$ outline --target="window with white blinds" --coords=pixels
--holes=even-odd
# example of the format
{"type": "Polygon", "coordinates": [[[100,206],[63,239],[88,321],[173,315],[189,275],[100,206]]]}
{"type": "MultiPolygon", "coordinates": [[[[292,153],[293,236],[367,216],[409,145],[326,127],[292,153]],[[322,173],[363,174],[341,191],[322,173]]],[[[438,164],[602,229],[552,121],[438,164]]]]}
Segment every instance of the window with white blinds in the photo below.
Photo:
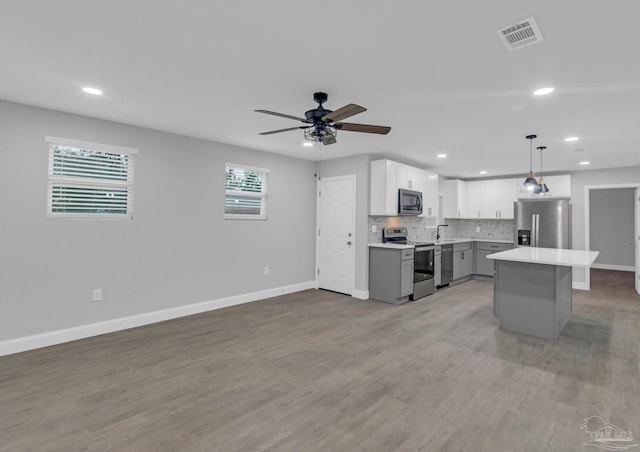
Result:
{"type": "Polygon", "coordinates": [[[128,148],[46,136],[44,140],[50,144],[49,151],[47,204],[48,213],[52,216],[132,218],[133,200],[134,156],[138,150],[128,148]]]}
{"type": "Polygon", "coordinates": [[[225,218],[238,219],[267,219],[267,214],[266,206],[267,200],[267,176],[270,170],[227,163],[226,168],[225,216],[225,218]]]}

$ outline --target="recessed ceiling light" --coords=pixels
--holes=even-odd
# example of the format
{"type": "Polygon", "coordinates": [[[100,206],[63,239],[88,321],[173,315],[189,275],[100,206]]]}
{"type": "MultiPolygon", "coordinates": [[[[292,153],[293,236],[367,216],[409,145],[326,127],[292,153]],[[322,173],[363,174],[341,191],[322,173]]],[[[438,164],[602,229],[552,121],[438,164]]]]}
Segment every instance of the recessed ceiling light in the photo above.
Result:
{"type": "Polygon", "coordinates": [[[532,93],[537,96],[545,95],[549,94],[554,91],[554,88],[548,87],[544,88],[542,88],[537,90],[532,93]]]}
{"type": "Polygon", "coordinates": [[[313,143],[311,142],[307,142],[309,141],[303,143],[304,148],[305,147],[309,147],[313,146],[313,143]]]}
{"type": "Polygon", "coordinates": [[[572,137],[568,137],[563,140],[566,142],[571,142],[576,141],[580,138],[578,137],[574,136],[572,137]]]}
{"type": "Polygon", "coordinates": [[[586,166],[584,165],[588,165],[592,162],[588,161],[583,161],[579,162],[579,165],[586,166]]]}
{"type": "Polygon", "coordinates": [[[86,93],[94,95],[102,95],[103,93],[103,91],[99,89],[91,87],[83,87],[82,90],[86,93]]]}
{"type": "Polygon", "coordinates": [[[484,174],[482,175],[489,173],[487,172],[489,171],[483,170],[478,173],[482,174],[484,174]]]}
{"type": "Polygon", "coordinates": [[[441,154],[437,154],[437,158],[446,158],[447,156],[447,154],[445,153],[439,153],[441,154]]]}

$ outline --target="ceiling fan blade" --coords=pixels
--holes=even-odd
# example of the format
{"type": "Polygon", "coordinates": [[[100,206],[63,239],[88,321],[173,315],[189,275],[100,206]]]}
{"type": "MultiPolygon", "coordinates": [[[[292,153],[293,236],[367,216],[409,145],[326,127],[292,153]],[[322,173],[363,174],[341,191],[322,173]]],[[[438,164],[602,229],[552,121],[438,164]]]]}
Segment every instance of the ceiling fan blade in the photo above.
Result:
{"type": "Polygon", "coordinates": [[[276,130],[265,132],[259,133],[259,135],[268,135],[278,133],[295,130],[302,129],[306,129],[310,127],[311,126],[298,126],[300,127],[295,127],[283,129],[276,130]]]}
{"type": "Polygon", "coordinates": [[[266,110],[253,110],[256,112],[272,115],[291,119],[296,120],[307,123],[308,123],[312,122],[306,119],[290,115],[280,113],[266,110]]]}
{"type": "Polygon", "coordinates": [[[328,122],[333,122],[342,120],[352,116],[363,112],[367,110],[367,109],[361,106],[354,104],[348,104],[322,117],[322,120],[328,122]]]}
{"type": "Polygon", "coordinates": [[[333,126],[339,130],[361,132],[379,134],[388,134],[392,127],[384,126],[380,126],[363,124],[347,123],[339,122],[341,123],[335,123],[333,126]]]}

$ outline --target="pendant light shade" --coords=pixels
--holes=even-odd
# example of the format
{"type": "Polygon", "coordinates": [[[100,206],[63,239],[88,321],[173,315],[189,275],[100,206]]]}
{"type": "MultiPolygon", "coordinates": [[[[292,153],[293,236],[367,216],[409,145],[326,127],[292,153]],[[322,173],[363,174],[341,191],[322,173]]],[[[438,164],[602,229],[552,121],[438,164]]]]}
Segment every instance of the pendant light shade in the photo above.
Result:
{"type": "Polygon", "coordinates": [[[538,187],[538,183],[536,180],[532,170],[532,142],[538,135],[533,134],[525,136],[530,142],[530,170],[528,175],[523,184],[527,191],[532,192],[537,192],[538,187]]]}
{"type": "Polygon", "coordinates": [[[542,176],[542,151],[546,149],[546,146],[541,146],[536,148],[540,151],[540,178],[538,182],[538,186],[536,192],[537,193],[541,195],[543,195],[549,192],[550,191],[545,182],[542,176]]]}

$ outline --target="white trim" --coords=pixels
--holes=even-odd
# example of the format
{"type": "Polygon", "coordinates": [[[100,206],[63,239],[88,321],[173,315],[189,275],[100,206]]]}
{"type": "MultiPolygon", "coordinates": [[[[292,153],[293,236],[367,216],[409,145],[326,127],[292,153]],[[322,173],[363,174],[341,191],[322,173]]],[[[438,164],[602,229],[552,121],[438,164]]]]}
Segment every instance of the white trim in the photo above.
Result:
{"type": "MultiPolygon", "coordinates": [[[[579,282],[573,281],[572,284],[572,289],[582,290],[589,291],[590,289],[586,282],[579,282]]],[[[588,269],[585,270],[587,270],[586,272],[588,275],[588,269]]]]}
{"type": "MultiPolygon", "coordinates": [[[[606,189],[629,188],[635,188],[637,194],[640,190],[640,183],[625,183],[623,184],[613,184],[591,185],[584,185],[584,222],[585,228],[584,245],[584,249],[588,251],[590,250],[590,189],[606,189]]],[[[585,280],[586,290],[590,290],[590,272],[585,269],[585,280]]],[[[635,224],[636,235],[640,229],[640,224],[635,224]]],[[[640,269],[635,268],[636,276],[640,270],[640,269]]],[[[594,265],[593,265],[594,268],[599,268],[594,265]]],[[[574,281],[574,289],[576,284],[574,281]]]]}
{"type": "Polygon", "coordinates": [[[12,354],[109,333],[210,311],[287,294],[315,288],[314,280],[301,283],[285,286],[208,301],[155,311],[89,324],[8,340],[0,342],[0,356],[12,354]]]}
{"type": "Polygon", "coordinates": [[[353,298],[365,300],[369,299],[369,292],[370,291],[366,290],[353,289],[351,295],[353,298]]]}
{"type": "Polygon", "coordinates": [[[632,266],[615,265],[607,264],[592,264],[591,268],[608,270],[623,271],[634,272],[636,267],[632,266]]]}
{"type": "Polygon", "coordinates": [[[269,173],[270,171],[269,169],[258,167],[251,166],[247,165],[228,162],[225,163],[225,168],[228,167],[236,168],[254,172],[258,172],[269,173]]]}
{"type": "Polygon", "coordinates": [[[44,136],[44,141],[51,144],[57,144],[80,148],[84,149],[93,150],[111,153],[117,153],[136,154],[138,153],[138,149],[106,144],[85,141],[73,139],[62,138],[58,137],[44,136]]]}

